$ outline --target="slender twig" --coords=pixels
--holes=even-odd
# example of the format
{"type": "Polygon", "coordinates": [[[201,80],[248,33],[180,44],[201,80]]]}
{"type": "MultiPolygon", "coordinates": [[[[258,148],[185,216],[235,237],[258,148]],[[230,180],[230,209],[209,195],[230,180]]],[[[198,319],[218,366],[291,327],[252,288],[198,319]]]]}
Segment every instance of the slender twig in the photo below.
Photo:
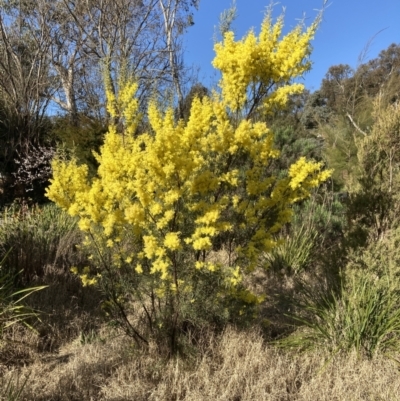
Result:
{"type": "Polygon", "coordinates": [[[361,129],[355,122],[349,113],[348,113],[346,114],[352,124],[357,130],[358,131],[365,136],[367,136],[369,135],[362,130],[361,129]]]}

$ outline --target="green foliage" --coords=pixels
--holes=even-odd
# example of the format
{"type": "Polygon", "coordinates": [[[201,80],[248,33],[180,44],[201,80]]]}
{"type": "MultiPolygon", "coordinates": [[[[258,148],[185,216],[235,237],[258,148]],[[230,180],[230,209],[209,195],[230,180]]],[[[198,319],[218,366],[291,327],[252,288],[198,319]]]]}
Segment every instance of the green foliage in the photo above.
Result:
{"type": "Polygon", "coordinates": [[[356,139],[360,134],[352,127],[345,117],[338,116],[331,119],[331,123],[320,127],[319,131],[324,141],[324,146],[323,150],[324,158],[329,166],[333,169],[333,173],[332,177],[335,183],[340,189],[349,191],[353,188],[359,173],[358,165],[356,139]]]}
{"type": "Polygon", "coordinates": [[[97,163],[92,151],[98,151],[103,142],[104,136],[107,130],[102,122],[93,118],[88,117],[84,115],[79,115],[78,118],[77,124],[73,124],[68,116],[62,117],[57,117],[54,121],[53,127],[51,133],[52,137],[57,143],[61,143],[65,148],[71,150],[76,158],[89,166],[92,172],[97,168],[97,163]]]}
{"type": "Polygon", "coordinates": [[[399,99],[400,77],[400,46],[397,44],[391,44],[388,48],[380,52],[376,58],[364,63],[362,59],[368,49],[360,56],[361,62],[354,71],[349,65],[335,65],[330,67],[324,78],[319,92],[325,100],[326,104],[335,114],[344,116],[349,112],[356,121],[360,113],[362,114],[365,107],[365,101],[372,99],[384,92],[385,100],[389,103],[394,103],[399,99]]]}
{"type": "Polygon", "coordinates": [[[312,289],[303,288],[302,293],[304,297],[303,302],[299,304],[304,316],[298,316],[294,318],[302,327],[293,334],[279,343],[282,347],[297,347],[303,349],[322,348],[334,354],[338,352],[355,350],[372,358],[377,352],[387,353],[400,351],[400,299],[399,292],[393,290],[399,287],[399,283],[388,275],[378,278],[370,273],[362,272],[353,272],[344,279],[340,294],[325,292],[319,293],[312,289]]]}
{"type": "Polygon", "coordinates": [[[280,242],[271,252],[264,255],[264,260],[265,266],[275,272],[278,272],[289,275],[296,274],[308,268],[311,264],[314,258],[315,247],[319,240],[318,231],[312,226],[307,226],[304,224],[298,227],[295,226],[287,236],[283,238],[281,237],[280,242]]]}
{"type": "Polygon", "coordinates": [[[318,133],[325,139],[325,156],[328,163],[335,171],[333,177],[337,184],[349,191],[357,191],[359,180],[366,168],[358,161],[360,142],[372,134],[375,110],[374,99],[378,96],[382,98],[385,105],[394,104],[398,98],[398,89],[400,85],[399,67],[400,63],[400,46],[393,44],[387,49],[381,52],[378,57],[358,66],[357,70],[353,70],[347,65],[337,65],[330,67],[322,83],[320,90],[314,94],[316,102],[311,102],[304,108],[303,121],[307,127],[313,129],[318,129],[318,133]]]}
{"type": "MultiPolygon", "coordinates": [[[[15,276],[11,275],[4,267],[5,257],[0,263],[0,350],[6,340],[3,332],[8,328],[18,323],[23,324],[30,329],[33,329],[28,321],[32,318],[38,318],[38,312],[29,307],[23,305],[23,301],[33,293],[46,288],[48,286],[39,286],[17,290],[15,288],[15,276]]],[[[11,375],[7,381],[3,376],[0,380],[0,398],[9,401],[18,401],[27,382],[28,377],[21,381],[19,373],[15,379],[15,375],[11,375]]]]}
{"type": "Polygon", "coordinates": [[[279,245],[270,252],[264,255],[264,263],[274,271],[291,275],[308,270],[313,276],[318,268],[327,269],[326,274],[334,274],[335,270],[331,258],[335,253],[342,252],[341,244],[346,227],[346,209],[344,204],[333,194],[325,188],[321,188],[321,190],[313,194],[311,198],[299,205],[295,205],[293,219],[277,236],[279,245]]]}
{"type": "Polygon", "coordinates": [[[383,92],[387,103],[393,103],[399,100],[400,78],[400,45],[393,43],[386,49],[382,50],[376,58],[371,60],[364,64],[360,65],[356,72],[360,76],[358,80],[361,87],[362,87],[369,97],[375,97],[383,92]]]}
{"type": "MultiPolygon", "coordinates": [[[[354,271],[358,271],[367,273],[379,278],[384,277],[388,275],[395,280],[400,279],[400,229],[398,226],[386,232],[384,238],[379,239],[377,240],[369,238],[369,242],[367,246],[363,248],[359,248],[349,251],[347,269],[354,271]]],[[[400,291],[400,287],[394,290],[398,292],[400,291]]]]}
{"type": "Polygon", "coordinates": [[[352,190],[349,206],[349,216],[352,222],[349,234],[349,246],[364,246],[369,238],[375,240],[384,236],[387,231],[398,225],[400,186],[400,175],[398,150],[400,149],[400,108],[398,104],[387,104],[381,96],[374,100],[373,116],[374,122],[370,133],[357,140],[357,147],[360,173],[357,187],[352,190]]]}
{"type": "Polygon", "coordinates": [[[307,200],[300,205],[295,206],[294,211],[294,216],[292,222],[292,226],[297,227],[304,225],[311,227],[319,233],[318,250],[319,258],[332,248],[342,238],[347,227],[346,214],[346,206],[342,197],[347,194],[338,194],[332,193],[328,188],[324,187],[310,198],[312,199],[307,200]]]}
{"type": "Polygon", "coordinates": [[[314,96],[309,91],[305,89],[302,93],[294,94],[289,97],[285,108],[276,110],[270,113],[266,118],[267,123],[271,126],[274,132],[277,130],[284,129],[287,127],[291,127],[292,129],[299,137],[310,136],[310,133],[306,131],[303,121],[303,116],[305,112],[305,106],[309,103],[309,99],[314,96]]]}
{"type": "Polygon", "coordinates": [[[303,105],[304,107],[301,114],[300,120],[303,127],[309,130],[313,129],[317,129],[320,125],[329,123],[332,116],[332,110],[328,107],[326,98],[323,97],[321,91],[317,90],[317,91],[308,96],[305,101],[303,105]]]}
{"type": "MultiPolygon", "coordinates": [[[[332,353],[353,350],[371,357],[378,353],[389,353],[398,352],[400,348],[400,273],[398,208],[400,183],[398,152],[400,127],[399,105],[391,102],[391,92],[385,85],[381,86],[382,93],[372,100],[372,93],[361,87],[360,93],[349,85],[362,78],[360,68],[354,77],[332,76],[329,101],[336,113],[331,116],[329,122],[318,127],[325,140],[325,155],[330,166],[335,168],[334,181],[349,191],[341,212],[341,231],[345,236],[333,241],[334,248],[322,242],[318,255],[325,256],[327,269],[335,270],[338,262],[342,264],[339,289],[331,282],[320,287],[314,281],[299,286],[294,309],[298,308],[294,318],[300,328],[294,333],[279,343],[283,346],[304,348],[324,348],[332,353]]],[[[298,217],[302,225],[305,210],[300,210],[298,217]]],[[[329,88],[326,80],[324,91],[329,88]]],[[[363,79],[367,79],[366,71],[363,79]]]]}
{"type": "Polygon", "coordinates": [[[356,83],[354,78],[355,73],[349,65],[340,64],[332,66],[329,68],[322,82],[321,86],[320,93],[328,108],[332,110],[337,114],[343,114],[351,109],[356,101],[361,97],[360,90],[355,84],[356,83]]]}
{"type": "Polygon", "coordinates": [[[320,161],[322,158],[322,146],[323,144],[321,140],[313,135],[306,132],[299,132],[295,130],[293,126],[279,126],[274,129],[274,146],[281,151],[281,157],[273,163],[272,167],[277,170],[281,170],[280,174],[284,174],[295,161],[301,156],[320,161]]]}
{"type": "Polygon", "coordinates": [[[64,251],[63,247],[73,245],[74,238],[77,234],[76,225],[76,220],[52,204],[49,204],[42,207],[36,206],[29,208],[25,205],[20,206],[16,205],[4,209],[0,216],[1,220],[0,229],[0,257],[4,258],[8,252],[8,256],[4,263],[4,268],[13,274],[22,270],[22,276],[19,278],[23,281],[30,281],[35,275],[42,276],[46,265],[51,265],[55,263],[57,259],[61,259],[64,251]]]}
{"type": "Polygon", "coordinates": [[[347,255],[347,262],[341,273],[339,288],[329,287],[320,283],[307,284],[303,282],[298,291],[298,297],[293,303],[298,312],[294,316],[295,321],[300,327],[296,332],[281,342],[282,346],[305,348],[324,348],[332,353],[354,350],[371,357],[378,353],[391,353],[400,351],[400,232],[398,228],[387,233],[384,239],[370,242],[367,247],[350,251],[347,255]]]}

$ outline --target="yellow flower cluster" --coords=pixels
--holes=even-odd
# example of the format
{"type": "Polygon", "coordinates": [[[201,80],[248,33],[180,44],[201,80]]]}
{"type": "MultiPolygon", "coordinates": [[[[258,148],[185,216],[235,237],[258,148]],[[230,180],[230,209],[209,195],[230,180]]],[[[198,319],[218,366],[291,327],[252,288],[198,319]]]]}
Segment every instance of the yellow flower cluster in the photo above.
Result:
{"type": "Polygon", "coordinates": [[[318,185],[322,182],[327,180],[332,174],[332,170],[328,170],[320,171],[322,167],[322,163],[311,163],[307,161],[305,157],[301,157],[299,160],[290,167],[289,172],[290,181],[289,184],[295,194],[297,190],[297,194],[294,198],[293,196],[292,203],[307,196],[310,190],[318,185]]]}
{"type": "Polygon", "coordinates": [[[120,120],[124,126],[124,134],[130,135],[134,134],[141,116],[137,113],[138,101],[135,96],[138,86],[134,80],[128,78],[125,74],[121,73],[118,83],[119,92],[117,97],[115,93],[115,89],[111,84],[109,77],[105,74],[105,86],[107,101],[107,111],[114,120],[120,120]]]}
{"type": "Polygon", "coordinates": [[[215,45],[216,56],[213,62],[213,66],[221,71],[222,77],[220,84],[225,105],[236,111],[241,109],[249,99],[248,93],[249,87],[254,87],[257,92],[250,94],[254,97],[263,98],[262,105],[265,113],[273,107],[281,107],[286,105],[289,95],[299,93],[303,90],[303,85],[290,82],[295,78],[301,76],[312,67],[308,58],[311,52],[311,47],[310,43],[314,36],[319,23],[319,17],[312,23],[308,29],[304,30],[301,23],[281,39],[283,24],[283,16],[279,17],[274,25],[272,18],[272,8],[270,8],[262,24],[258,38],[252,29],[241,41],[235,41],[233,32],[228,32],[224,35],[223,42],[215,45]],[[272,87],[274,92],[268,93],[272,87]]]}

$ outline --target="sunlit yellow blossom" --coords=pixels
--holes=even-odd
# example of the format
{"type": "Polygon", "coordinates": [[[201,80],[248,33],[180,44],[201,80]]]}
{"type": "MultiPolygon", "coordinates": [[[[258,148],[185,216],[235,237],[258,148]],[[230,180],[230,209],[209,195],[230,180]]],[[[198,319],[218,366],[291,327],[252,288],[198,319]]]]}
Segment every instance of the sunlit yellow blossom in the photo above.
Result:
{"type": "Polygon", "coordinates": [[[142,223],[145,219],[145,215],[143,207],[139,204],[138,203],[134,203],[125,209],[125,218],[129,223],[133,224],[137,224],[142,223]]]}
{"type": "Polygon", "coordinates": [[[213,272],[217,270],[217,265],[213,263],[208,263],[207,265],[207,269],[211,272],[213,272]]]}
{"type": "Polygon", "coordinates": [[[238,285],[242,280],[242,275],[240,269],[240,267],[236,266],[236,267],[231,269],[231,274],[229,280],[231,285],[232,284],[234,286],[238,285]]]}
{"type": "Polygon", "coordinates": [[[212,245],[211,239],[208,237],[201,237],[203,238],[199,238],[193,241],[193,249],[196,250],[207,250],[211,249],[212,245]]]}
{"type": "Polygon", "coordinates": [[[97,279],[99,278],[95,277],[89,278],[87,274],[83,274],[79,276],[84,287],[87,286],[94,285],[97,283],[97,279]]]}
{"type": "Polygon", "coordinates": [[[157,239],[153,236],[145,236],[143,237],[144,245],[144,251],[147,258],[152,259],[154,255],[155,256],[158,249],[158,243],[157,239]]]}
{"type": "Polygon", "coordinates": [[[74,266],[70,268],[70,271],[74,274],[78,274],[78,268],[74,266]]]}
{"type": "Polygon", "coordinates": [[[301,23],[287,34],[281,38],[283,27],[283,16],[279,17],[274,25],[272,18],[272,8],[270,8],[262,24],[261,31],[258,38],[252,30],[241,40],[236,41],[233,32],[226,32],[222,43],[216,43],[214,49],[217,55],[213,61],[213,66],[222,72],[221,86],[224,103],[234,110],[238,110],[243,107],[247,99],[247,89],[252,84],[256,84],[259,91],[266,90],[276,84],[279,88],[264,100],[263,106],[265,112],[272,108],[285,106],[289,95],[297,93],[302,90],[302,85],[290,82],[294,78],[300,76],[310,69],[311,65],[308,58],[311,52],[310,42],[313,38],[319,23],[318,19],[305,31],[301,23]]]}
{"type": "Polygon", "coordinates": [[[179,234],[181,233],[174,232],[170,232],[166,234],[164,242],[164,246],[169,249],[172,250],[177,250],[181,248],[181,242],[180,244],[179,234]]]}
{"type": "Polygon", "coordinates": [[[161,280],[165,280],[170,277],[169,276],[169,272],[168,270],[170,266],[170,264],[167,260],[162,258],[158,258],[152,263],[152,267],[150,272],[153,274],[156,273],[161,273],[161,280]]]}

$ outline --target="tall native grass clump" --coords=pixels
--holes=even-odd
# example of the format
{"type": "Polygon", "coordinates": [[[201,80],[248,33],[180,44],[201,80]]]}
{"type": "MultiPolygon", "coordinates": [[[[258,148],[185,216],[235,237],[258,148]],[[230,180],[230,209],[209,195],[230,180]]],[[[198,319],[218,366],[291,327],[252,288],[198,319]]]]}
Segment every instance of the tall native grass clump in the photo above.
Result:
{"type": "Polygon", "coordinates": [[[279,272],[280,274],[293,275],[308,269],[313,261],[316,245],[319,240],[319,233],[312,227],[303,224],[298,227],[294,227],[287,235],[281,235],[277,246],[270,252],[265,254],[263,260],[266,268],[271,270],[275,273],[279,272]]]}
{"type": "Polygon", "coordinates": [[[347,279],[343,286],[341,293],[316,294],[312,291],[304,291],[305,301],[299,306],[306,316],[302,317],[296,316],[296,321],[302,326],[295,333],[279,342],[282,347],[297,347],[303,349],[324,349],[333,354],[354,351],[361,355],[372,357],[378,353],[388,354],[400,351],[400,299],[399,294],[395,292],[389,278],[385,277],[378,280],[372,276],[359,273],[347,279]]]}
{"type": "Polygon", "coordinates": [[[232,32],[226,32],[221,43],[216,44],[213,64],[221,73],[220,92],[193,100],[188,121],[176,120],[174,110],[151,101],[147,112],[148,132],[138,134],[137,129],[141,119],[136,97],[137,83],[127,69],[121,73],[117,90],[105,79],[109,113],[114,119],[122,122],[123,130],[111,125],[96,159],[99,166],[95,177],[89,176],[89,167],[74,159],[68,161],[57,159],[52,164],[54,177],[47,192],[48,197],[72,216],[78,216],[79,226],[86,238],[82,245],[95,249],[91,256],[96,263],[74,271],[80,275],[85,285],[99,285],[107,297],[104,309],[122,323],[126,332],[140,345],[148,345],[154,339],[168,348],[171,354],[179,353],[179,338],[198,325],[198,316],[211,322],[222,320],[230,321],[254,316],[264,294],[255,294],[246,286],[244,278],[252,274],[259,262],[260,255],[273,249],[277,244],[274,236],[292,217],[294,204],[309,197],[311,190],[327,180],[331,173],[320,163],[301,157],[290,165],[284,178],[267,169],[281,154],[274,147],[273,134],[262,117],[285,107],[291,95],[302,93],[304,86],[294,81],[310,69],[311,42],[318,27],[321,15],[307,28],[300,24],[283,37],[283,15],[273,24],[271,8],[263,21],[259,36],[251,31],[241,40],[236,40],[232,32]]]}
{"type": "Polygon", "coordinates": [[[76,220],[52,203],[42,206],[34,206],[30,208],[15,205],[4,209],[1,213],[0,234],[0,257],[7,256],[2,267],[12,274],[22,271],[19,279],[29,282],[33,277],[43,275],[46,265],[53,265],[64,257],[66,253],[73,252],[73,246],[79,237],[79,233],[76,227],[76,220]]]}
{"type": "Polygon", "coordinates": [[[325,349],[331,353],[355,351],[370,358],[379,353],[390,355],[394,355],[400,351],[400,300],[399,235],[398,230],[393,230],[385,239],[377,242],[371,242],[367,248],[359,249],[349,254],[347,264],[342,270],[340,288],[328,290],[324,287],[321,292],[314,287],[302,286],[298,312],[294,318],[300,327],[295,333],[280,342],[281,346],[297,347],[305,349],[316,348],[325,349]]]}

